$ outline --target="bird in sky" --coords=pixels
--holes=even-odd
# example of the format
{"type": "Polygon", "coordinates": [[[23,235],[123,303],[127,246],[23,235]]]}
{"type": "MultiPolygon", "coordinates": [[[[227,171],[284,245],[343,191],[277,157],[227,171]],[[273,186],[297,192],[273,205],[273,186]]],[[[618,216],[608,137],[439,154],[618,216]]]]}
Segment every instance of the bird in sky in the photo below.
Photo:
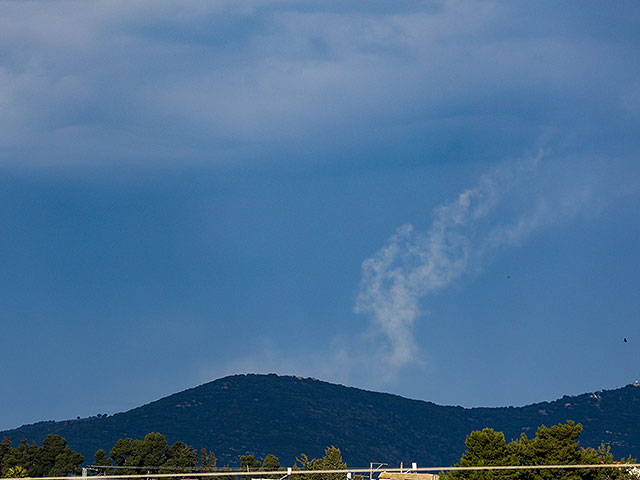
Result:
{"type": "Polygon", "coordinates": [[[623,341],[625,342],[623,343],[627,343],[628,341],[626,337],[625,337],[623,341]]]}

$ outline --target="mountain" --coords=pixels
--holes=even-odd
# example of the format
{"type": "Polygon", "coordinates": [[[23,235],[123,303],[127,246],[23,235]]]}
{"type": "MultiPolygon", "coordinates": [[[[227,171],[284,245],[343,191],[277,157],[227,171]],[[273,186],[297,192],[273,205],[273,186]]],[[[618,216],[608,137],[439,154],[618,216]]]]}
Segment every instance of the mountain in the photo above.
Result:
{"type": "Polygon", "coordinates": [[[571,420],[582,423],[585,428],[580,438],[581,445],[596,447],[602,442],[610,445],[616,458],[629,456],[640,457],[640,385],[636,384],[613,390],[585,394],[521,407],[469,408],[437,405],[431,402],[413,400],[390,394],[373,392],[301,377],[250,374],[226,377],[161,399],[123,413],[74,420],[41,422],[1,432],[0,437],[7,436],[16,444],[22,437],[40,444],[47,434],[54,433],[66,438],[71,448],[83,454],[87,463],[91,463],[96,450],[103,448],[108,451],[120,437],[143,438],[148,432],[161,432],[170,443],[180,440],[198,449],[207,448],[216,454],[219,466],[238,466],[240,455],[254,454],[260,459],[270,452],[279,457],[283,465],[291,465],[302,452],[312,457],[321,457],[326,446],[334,445],[340,448],[347,464],[354,467],[368,466],[371,461],[387,462],[392,465],[417,461],[420,466],[450,465],[458,461],[464,450],[465,436],[472,431],[488,427],[504,432],[508,440],[518,438],[523,431],[531,438],[541,424],[549,426],[571,420]]]}

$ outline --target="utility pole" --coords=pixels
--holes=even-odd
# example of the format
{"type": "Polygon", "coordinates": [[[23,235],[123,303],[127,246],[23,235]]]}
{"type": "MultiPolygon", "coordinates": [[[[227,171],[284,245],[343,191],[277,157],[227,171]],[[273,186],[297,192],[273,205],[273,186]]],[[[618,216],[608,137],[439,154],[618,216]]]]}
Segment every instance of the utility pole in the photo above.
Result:
{"type": "Polygon", "coordinates": [[[388,464],[387,463],[375,462],[370,462],[370,473],[369,480],[373,480],[373,474],[377,471],[384,466],[388,466],[388,464]],[[376,466],[375,471],[373,467],[375,464],[376,466]]]}

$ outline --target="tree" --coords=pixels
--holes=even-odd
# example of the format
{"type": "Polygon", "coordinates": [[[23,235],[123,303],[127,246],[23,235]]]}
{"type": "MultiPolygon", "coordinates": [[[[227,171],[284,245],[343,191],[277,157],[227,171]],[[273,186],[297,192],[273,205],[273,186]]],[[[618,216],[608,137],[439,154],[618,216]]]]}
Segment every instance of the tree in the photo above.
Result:
{"type": "Polygon", "coordinates": [[[162,465],[164,467],[171,467],[171,469],[179,469],[184,472],[191,472],[195,470],[199,462],[198,454],[192,447],[180,441],[177,441],[167,449],[166,455],[167,459],[162,465]]]}
{"type": "MultiPolygon", "coordinates": [[[[301,454],[300,458],[295,459],[303,465],[306,470],[346,470],[347,464],[343,462],[339,448],[332,446],[326,448],[324,458],[309,460],[306,454],[301,454]]],[[[344,480],[345,475],[338,473],[321,473],[305,476],[305,478],[309,477],[309,480],[344,480]]]]}
{"type": "Polygon", "coordinates": [[[112,469],[108,467],[112,467],[112,461],[110,457],[106,453],[104,449],[99,449],[94,455],[94,460],[93,464],[97,467],[105,467],[100,469],[99,468],[99,473],[105,475],[111,473],[112,469]]]}
{"type": "Polygon", "coordinates": [[[128,456],[130,456],[132,448],[133,442],[132,438],[118,439],[110,452],[110,456],[116,466],[124,466],[128,456]]]}
{"type": "MultiPolygon", "coordinates": [[[[469,467],[473,466],[546,465],[572,465],[606,463],[614,462],[608,448],[603,445],[598,450],[581,448],[578,439],[583,426],[568,420],[566,423],[549,427],[541,426],[533,439],[528,439],[523,433],[519,439],[506,444],[503,433],[487,428],[481,431],[475,431],[468,435],[465,444],[467,449],[457,466],[469,467]]],[[[482,480],[497,479],[524,480],[600,480],[611,479],[619,480],[630,478],[624,470],[612,471],[604,471],[600,469],[553,469],[535,470],[526,470],[452,471],[441,476],[442,480],[482,480]]],[[[627,462],[631,463],[631,458],[627,462]]]]}
{"type": "MultiPolygon", "coordinates": [[[[587,448],[582,450],[582,464],[611,464],[616,463],[613,455],[610,451],[611,447],[602,443],[597,449],[587,448]]],[[[636,480],[640,475],[634,475],[630,470],[619,468],[600,468],[590,477],[596,480],[613,480],[632,479],[636,480]]],[[[636,463],[634,459],[629,456],[625,459],[621,459],[621,463],[636,463]]]]}
{"type": "Polygon", "coordinates": [[[578,438],[583,430],[582,424],[576,424],[572,421],[567,421],[566,424],[555,425],[549,428],[543,425],[538,428],[535,438],[528,442],[529,454],[536,464],[575,464],[579,463],[581,456],[578,438]]]}
{"type": "Polygon", "coordinates": [[[27,470],[30,475],[37,476],[37,473],[34,473],[34,465],[39,449],[35,443],[29,444],[26,438],[23,438],[17,448],[12,448],[10,452],[5,455],[4,462],[6,468],[20,466],[27,470]]]}
{"type": "Polygon", "coordinates": [[[269,453],[263,460],[261,468],[262,471],[275,471],[280,470],[281,466],[278,457],[269,453]]]}
{"type": "Polygon", "coordinates": [[[8,437],[3,437],[3,441],[0,444],[0,477],[2,477],[5,472],[6,468],[5,463],[5,459],[8,459],[9,455],[10,455],[12,450],[11,441],[8,437]]]}
{"type": "Polygon", "coordinates": [[[6,478],[24,478],[28,477],[28,473],[26,469],[23,467],[18,465],[13,467],[8,468],[5,474],[6,478]]]}
{"type": "MultiPolygon", "coordinates": [[[[255,455],[244,455],[240,457],[240,470],[248,472],[260,470],[262,464],[259,460],[255,459],[255,455]]],[[[248,475],[245,475],[241,477],[244,480],[251,480],[252,476],[248,475]]]]}
{"type": "Polygon", "coordinates": [[[168,444],[166,438],[160,433],[153,432],[146,435],[144,440],[134,440],[131,448],[131,452],[125,463],[126,466],[149,467],[149,472],[157,470],[157,467],[164,465],[168,458],[168,444]]]}
{"type": "Polygon", "coordinates": [[[202,470],[206,471],[213,472],[217,471],[217,460],[213,451],[208,451],[204,447],[200,451],[200,463],[202,470]]]}
{"type": "MultiPolygon", "coordinates": [[[[264,472],[276,471],[281,470],[281,466],[278,457],[272,454],[267,454],[263,460],[260,470],[264,472]]],[[[280,478],[281,475],[264,475],[261,477],[268,478],[280,478]]]]}
{"type": "Polygon", "coordinates": [[[44,440],[42,447],[38,453],[35,463],[37,468],[30,472],[31,475],[38,476],[65,476],[71,473],[78,475],[81,473],[81,466],[84,461],[84,457],[78,453],[71,450],[64,438],[58,435],[49,434],[44,440]]]}
{"type": "Polygon", "coordinates": [[[127,438],[117,440],[109,455],[117,467],[137,467],[135,468],[119,470],[119,473],[127,474],[140,473],[140,470],[149,472],[150,473],[155,471],[167,461],[168,444],[165,437],[159,433],[152,432],[146,435],[143,440],[127,438]]]}
{"type": "MultiPolygon", "coordinates": [[[[143,440],[126,438],[118,440],[110,452],[110,457],[116,466],[133,468],[121,470],[117,473],[127,474],[132,473],[156,472],[169,473],[179,470],[191,472],[196,471],[200,461],[205,471],[216,471],[216,459],[214,453],[202,448],[200,459],[196,450],[180,440],[169,446],[163,434],[153,432],[146,435],[143,440]]],[[[100,450],[95,454],[106,460],[106,455],[99,454],[100,450]]]]}
{"type": "MultiPolygon", "coordinates": [[[[503,432],[497,432],[490,428],[486,428],[481,431],[475,431],[470,433],[465,440],[466,451],[461,458],[460,462],[457,466],[467,467],[474,466],[487,466],[510,465],[514,461],[508,449],[503,432]]],[[[447,477],[447,479],[458,479],[481,480],[493,478],[501,478],[505,476],[505,472],[491,471],[453,471],[447,477]]]]}
{"type": "Polygon", "coordinates": [[[64,438],[58,435],[48,435],[43,442],[43,446],[39,447],[34,443],[30,444],[23,438],[17,448],[12,448],[8,439],[4,440],[0,446],[2,452],[3,474],[8,475],[10,469],[16,476],[22,472],[28,472],[28,475],[36,477],[51,476],[66,476],[70,474],[79,474],[84,460],[83,456],[71,450],[64,438]]]}
{"type": "Polygon", "coordinates": [[[240,457],[240,467],[242,471],[255,471],[259,470],[262,465],[260,461],[256,459],[254,455],[244,455],[240,457]]]}
{"type": "Polygon", "coordinates": [[[1,442],[0,443],[0,475],[2,472],[2,467],[4,464],[4,460],[6,456],[10,453],[12,449],[11,444],[11,440],[7,437],[3,437],[3,441],[1,442]]]}

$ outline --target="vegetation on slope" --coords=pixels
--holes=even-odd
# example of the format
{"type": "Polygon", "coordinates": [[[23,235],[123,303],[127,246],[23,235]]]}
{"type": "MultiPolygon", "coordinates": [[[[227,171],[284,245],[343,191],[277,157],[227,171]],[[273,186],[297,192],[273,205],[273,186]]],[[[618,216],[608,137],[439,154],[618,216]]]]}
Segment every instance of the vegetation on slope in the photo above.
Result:
{"type": "Polygon", "coordinates": [[[515,408],[466,408],[445,406],[298,377],[267,375],[237,375],[220,379],[167,397],[124,413],[60,422],[43,422],[0,433],[11,438],[40,442],[50,433],[64,436],[72,448],[90,459],[98,449],[108,449],[122,438],[143,438],[150,432],[159,432],[170,442],[181,442],[215,452],[219,465],[236,465],[241,456],[250,454],[262,459],[274,452],[284,465],[292,465],[302,452],[321,458],[327,445],[338,445],[346,462],[355,466],[368,465],[370,461],[384,461],[393,464],[417,462],[421,465],[452,465],[464,449],[465,438],[470,431],[489,427],[504,432],[507,440],[519,439],[521,433],[534,434],[540,425],[551,425],[573,420],[583,425],[582,441],[584,445],[596,448],[604,441],[616,457],[640,457],[640,388],[633,386],[515,408]]]}

